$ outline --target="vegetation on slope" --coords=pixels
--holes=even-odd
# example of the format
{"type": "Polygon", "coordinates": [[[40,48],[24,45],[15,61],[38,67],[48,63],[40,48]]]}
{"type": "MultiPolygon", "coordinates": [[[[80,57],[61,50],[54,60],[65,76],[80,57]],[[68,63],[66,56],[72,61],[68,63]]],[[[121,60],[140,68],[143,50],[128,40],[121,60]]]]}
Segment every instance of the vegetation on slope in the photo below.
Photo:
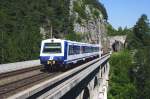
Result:
{"type": "Polygon", "coordinates": [[[146,15],[142,15],[139,19],[134,27],[132,32],[128,34],[127,41],[127,48],[129,52],[122,52],[113,54],[110,60],[111,68],[110,84],[109,99],[149,99],[150,97],[150,54],[150,29],[149,20],[148,20],[146,15]]]}
{"type": "Polygon", "coordinates": [[[118,36],[127,35],[131,33],[132,31],[133,30],[126,27],[124,28],[120,27],[117,29],[113,28],[112,25],[108,24],[107,27],[107,35],[110,36],[118,36]]]}
{"type": "MultiPolygon", "coordinates": [[[[40,27],[43,27],[46,31],[50,31],[50,27],[52,26],[53,30],[53,37],[58,38],[64,38],[66,37],[68,39],[73,40],[77,39],[79,35],[74,33],[73,29],[74,17],[69,15],[70,5],[70,0],[18,0],[0,0],[0,52],[0,64],[4,63],[20,61],[35,59],[37,59],[39,55],[40,44],[42,37],[40,33],[40,27]]],[[[50,37],[50,33],[46,33],[46,38],[50,37]]],[[[95,4],[99,3],[98,0],[94,0],[94,1],[98,2],[95,4]]]]}
{"type": "Polygon", "coordinates": [[[121,52],[115,53],[111,56],[110,61],[110,79],[109,83],[111,85],[109,85],[110,87],[108,95],[108,99],[133,99],[135,98],[136,90],[135,86],[131,79],[130,78],[130,70],[133,66],[132,61],[133,61],[131,56],[129,52],[130,51],[123,51],[121,52]]]}
{"type": "MultiPolygon", "coordinates": [[[[44,27],[45,29],[49,30],[50,26],[53,26],[53,33],[54,37],[58,38],[67,33],[72,33],[73,31],[73,25],[69,19],[69,1],[71,0],[18,0],[1,0],[0,7],[0,37],[0,63],[4,63],[11,62],[29,60],[33,59],[37,59],[39,55],[40,45],[40,41],[41,43],[42,36],[40,33],[40,27],[44,27]]],[[[51,35],[47,34],[47,38],[51,37],[49,36],[51,35]]]]}
{"type": "Polygon", "coordinates": [[[128,42],[128,48],[131,49],[141,49],[141,48],[150,46],[150,24],[148,19],[146,15],[142,15],[139,19],[136,24],[133,28],[133,32],[128,35],[127,44],[128,42]]]}
{"type": "Polygon", "coordinates": [[[133,53],[134,51],[134,57],[135,67],[131,70],[133,71],[132,76],[134,77],[132,77],[135,81],[136,86],[137,90],[136,99],[149,99],[150,97],[149,92],[150,94],[150,26],[149,21],[146,15],[142,15],[137,22],[133,29],[133,34],[128,36],[128,49],[132,50],[133,53]]]}
{"type": "Polygon", "coordinates": [[[86,14],[85,8],[86,10],[86,5],[89,5],[96,9],[98,9],[98,11],[94,10],[93,15],[95,16],[99,16],[100,13],[102,13],[104,19],[107,20],[108,18],[107,12],[103,4],[100,3],[99,0],[76,0],[78,1],[74,1],[74,11],[76,11],[79,15],[80,17],[84,19],[88,19],[89,17],[87,12],[86,14]]]}

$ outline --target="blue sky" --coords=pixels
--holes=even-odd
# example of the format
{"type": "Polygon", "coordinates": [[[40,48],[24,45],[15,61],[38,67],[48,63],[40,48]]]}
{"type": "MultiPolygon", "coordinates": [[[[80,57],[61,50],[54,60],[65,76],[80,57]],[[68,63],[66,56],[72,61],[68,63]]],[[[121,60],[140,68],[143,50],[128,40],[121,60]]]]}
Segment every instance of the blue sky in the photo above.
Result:
{"type": "Polygon", "coordinates": [[[114,26],[112,27],[118,28],[120,26],[124,28],[125,26],[129,27],[129,28],[134,26],[136,23],[138,19],[142,14],[146,14],[148,17],[150,21],[150,0],[99,0],[103,5],[104,3],[105,8],[107,9],[108,17],[108,22],[109,22],[114,26]]]}

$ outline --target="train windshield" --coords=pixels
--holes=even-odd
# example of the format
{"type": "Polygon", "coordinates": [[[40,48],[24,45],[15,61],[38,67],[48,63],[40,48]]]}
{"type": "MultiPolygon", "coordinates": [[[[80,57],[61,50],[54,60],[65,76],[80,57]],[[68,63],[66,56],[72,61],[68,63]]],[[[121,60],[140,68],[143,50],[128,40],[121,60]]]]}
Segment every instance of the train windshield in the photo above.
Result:
{"type": "Polygon", "coordinates": [[[43,53],[61,53],[61,43],[46,43],[44,44],[43,53]]]}

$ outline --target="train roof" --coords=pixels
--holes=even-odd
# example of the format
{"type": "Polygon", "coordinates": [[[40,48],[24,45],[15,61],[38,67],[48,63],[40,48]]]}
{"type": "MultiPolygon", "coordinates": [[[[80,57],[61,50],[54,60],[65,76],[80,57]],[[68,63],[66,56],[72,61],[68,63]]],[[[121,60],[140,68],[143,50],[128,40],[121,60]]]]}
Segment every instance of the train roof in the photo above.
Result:
{"type": "Polygon", "coordinates": [[[85,44],[92,45],[99,46],[99,44],[93,44],[80,42],[68,40],[59,39],[53,38],[51,39],[46,39],[41,41],[44,42],[48,42],[52,40],[56,41],[54,40],[59,41],[66,41],[72,43],[76,43],[85,44]]]}

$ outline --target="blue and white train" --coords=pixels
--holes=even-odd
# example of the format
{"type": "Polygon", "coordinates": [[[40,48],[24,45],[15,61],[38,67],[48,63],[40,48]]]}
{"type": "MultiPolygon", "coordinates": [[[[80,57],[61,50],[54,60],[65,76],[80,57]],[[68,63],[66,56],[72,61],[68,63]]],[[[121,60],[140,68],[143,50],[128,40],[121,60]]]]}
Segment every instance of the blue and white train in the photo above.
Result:
{"type": "Polygon", "coordinates": [[[44,68],[55,67],[53,66],[60,68],[65,68],[69,65],[67,64],[75,64],[80,61],[84,61],[88,59],[91,59],[102,56],[100,54],[100,46],[97,44],[90,44],[77,42],[73,41],[57,39],[46,39],[48,40],[43,40],[41,44],[40,59],[41,64],[42,64],[46,67],[44,68]]]}

